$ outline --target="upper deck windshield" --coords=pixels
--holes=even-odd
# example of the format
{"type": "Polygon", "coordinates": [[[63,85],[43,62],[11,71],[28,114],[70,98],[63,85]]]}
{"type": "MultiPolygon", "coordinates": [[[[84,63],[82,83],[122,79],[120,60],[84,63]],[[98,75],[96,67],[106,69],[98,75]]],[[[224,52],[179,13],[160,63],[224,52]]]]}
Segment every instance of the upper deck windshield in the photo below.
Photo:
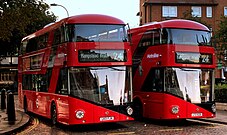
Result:
{"type": "Polygon", "coordinates": [[[104,24],[106,25],[94,24],[76,24],[72,26],[71,27],[72,33],[71,37],[71,41],[76,42],[109,42],[113,41],[124,42],[128,41],[127,36],[125,25],[112,25],[104,24]]]}
{"type": "Polygon", "coordinates": [[[211,44],[211,33],[208,31],[193,30],[187,29],[174,29],[166,28],[168,29],[163,29],[162,36],[163,43],[174,44],[180,44],[191,45],[206,46],[210,46],[211,44]]]}

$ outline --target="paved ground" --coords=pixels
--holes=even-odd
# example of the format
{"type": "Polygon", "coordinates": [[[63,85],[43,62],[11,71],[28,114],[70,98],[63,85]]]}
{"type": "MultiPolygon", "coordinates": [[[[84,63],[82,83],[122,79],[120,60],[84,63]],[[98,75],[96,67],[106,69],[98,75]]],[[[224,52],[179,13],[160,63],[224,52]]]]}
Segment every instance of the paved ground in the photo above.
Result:
{"type": "MultiPolygon", "coordinates": [[[[0,110],[0,134],[12,134],[16,132],[16,131],[20,129],[28,123],[30,119],[29,115],[25,114],[22,110],[18,110],[18,105],[16,105],[17,110],[15,111],[16,117],[16,121],[10,122],[8,120],[8,116],[6,112],[6,109],[2,110],[0,110]]],[[[222,109],[218,110],[217,109],[217,113],[215,118],[203,119],[201,120],[207,121],[214,122],[218,123],[227,124],[227,111],[225,110],[220,110],[222,109]]],[[[0,102],[1,104],[1,100],[0,102]]]]}
{"type": "Polygon", "coordinates": [[[17,130],[18,130],[24,126],[29,122],[30,117],[26,114],[21,111],[18,110],[15,112],[16,116],[16,121],[8,121],[8,115],[6,114],[6,110],[0,110],[0,134],[10,134],[16,131],[17,130]]]}

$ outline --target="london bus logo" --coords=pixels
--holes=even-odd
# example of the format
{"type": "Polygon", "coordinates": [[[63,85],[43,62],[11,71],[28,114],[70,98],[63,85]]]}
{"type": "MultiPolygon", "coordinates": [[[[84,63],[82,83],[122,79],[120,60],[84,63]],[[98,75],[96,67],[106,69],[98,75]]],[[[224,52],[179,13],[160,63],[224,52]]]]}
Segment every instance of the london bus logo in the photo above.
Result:
{"type": "Polygon", "coordinates": [[[159,56],[160,55],[155,53],[153,54],[147,54],[147,58],[151,59],[152,58],[158,58],[159,56]]]}

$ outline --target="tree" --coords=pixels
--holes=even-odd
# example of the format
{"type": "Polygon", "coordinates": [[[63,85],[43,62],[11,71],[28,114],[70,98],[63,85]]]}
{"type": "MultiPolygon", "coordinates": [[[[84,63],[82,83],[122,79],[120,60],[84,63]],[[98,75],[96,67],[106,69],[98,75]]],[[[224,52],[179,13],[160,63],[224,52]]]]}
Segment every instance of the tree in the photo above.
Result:
{"type": "Polygon", "coordinates": [[[227,62],[226,64],[227,58],[227,17],[223,16],[222,16],[219,22],[219,28],[214,37],[215,39],[215,47],[217,51],[217,56],[218,62],[225,66],[227,66],[227,62]]]}
{"type": "Polygon", "coordinates": [[[211,25],[206,23],[206,22],[201,19],[201,17],[193,16],[192,14],[192,10],[188,10],[184,12],[183,13],[183,19],[185,19],[195,21],[200,23],[210,28],[211,26],[211,25]]]}
{"type": "Polygon", "coordinates": [[[0,56],[9,54],[12,55],[16,54],[19,46],[20,46],[20,42],[23,37],[36,31],[42,28],[46,25],[52,22],[56,21],[56,16],[48,11],[49,7],[48,4],[44,3],[43,0],[0,0],[0,31],[0,56]]]}

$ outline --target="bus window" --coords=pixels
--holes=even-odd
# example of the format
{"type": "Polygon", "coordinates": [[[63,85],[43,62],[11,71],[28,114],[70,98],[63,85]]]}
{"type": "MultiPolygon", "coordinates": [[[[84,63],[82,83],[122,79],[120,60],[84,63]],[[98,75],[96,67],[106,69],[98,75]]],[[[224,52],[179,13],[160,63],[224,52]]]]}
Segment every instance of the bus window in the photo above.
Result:
{"type": "Polygon", "coordinates": [[[162,92],[163,90],[163,69],[151,69],[145,80],[144,85],[143,83],[142,89],[143,91],[152,92],[152,91],[155,92],[162,92]]]}
{"type": "Polygon", "coordinates": [[[26,53],[26,49],[28,41],[26,40],[22,42],[21,45],[19,55],[22,55],[26,53]]]}
{"type": "Polygon", "coordinates": [[[33,52],[31,51],[36,51],[38,47],[37,40],[37,38],[33,38],[29,40],[28,41],[26,48],[26,53],[33,52]]]}
{"type": "Polygon", "coordinates": [[[74,33],[73,41],[82,42],[89,42],[102,41],[106,42],[107,41],[117,41],[124,42],[128,41],[126,32],[125,27],[125,25],[94,25],[76,24],[74,27],[74,33]]]}
{"type": "Polygon", "coordinates": [[[178,81],[177,78],[176,73],[173,69],[169,68],[168,67],[165,71],[165,86],[166,92],[170,93],[179,97],[183,98],[183,94],[179,87],[178,81]]]}
{"type": "Polygon", "coordinates": [[[171,36],[169,37],[173,44],[181,44],[185,45],[183,44],[190,45],[196,45],[200,46],[202,45],[211,46],[211,33],[207,31],[192,30],[182,29],[168,29],[168,30],[171,34],[171,36]]]}
{"type": "Polygon", "coordinates": [[[32,75],[26,74],[25,73],[22,77],[23,79],[22,83],[23,81],[22,85],[23,83],[22,88],[25,90],[32,90],[32,75]]]}
{"type": "Polygon", "coordinates": [[[54,33],[54,39],[53,44],[55,45],[61,43],[61,32],[60,28],[59,28],[55,30],[54,33]]]}
{"type": "Polygon", "coordinates": [[[47,45],[48,37],[48,33],[47,33],[43,35],[38,37],[38,44],[37,42],[38,46],[38,49],[42,49],[46,47],[47,45]]]}
{"type": "Polygon", "coordinates": [[[57,47],[55,46],[56,47],[52,47],[49,59],[48,64],[48,68],[50,68],[54,66],[54,63],[57,52],[57,47]]]}
{"type": "Polygon", "coordinates": [[[153,45],[159,45],[161,44],[160,33],[160,29],[155,29],[157,30],[153,30],[145,32],[142,38],[141,39],[140,43],[139,43],[138,47],[147,47],[153,45]]]}
{"type": "Polygon", "coordinates": [[[100,67],[78,68],[70,68],[69,71],[70,91],[70,95],[81,98],[100,104],[109,105],[111,104],[118,105],[129,102],[130,96],[131,95],[129,87],[124,83],[127,78],[126,74],[128,73],[129,69],[124,66],[121,67],[100,67]]]}
{"type": "Polygon", "coordinates": [[[59,28],[54,30],[54,39],[53,43],[54,45],[62,43],[66,41],[65,29],[64,26],[62,26],[59,28]]]}
{"type": "Polygon", "coordinates": [[[212,77],[212,71],[206,70],[202,70],[202,72],[200,74],[200,81],[201,97],[201,102],[207,102],[212,101],[212,94],[211,96],[212,92],[212,79],[211,81],[212,77]]]}
{"type": "Polygon", "coordinates": [[[68,82],[67,84],[68,80],[68,73],[66,68],[64,68],[60,70],[60,73],[58,79],[57,89],[57,93],[60,94],[67,95],[68,93],[68,82]]]}

